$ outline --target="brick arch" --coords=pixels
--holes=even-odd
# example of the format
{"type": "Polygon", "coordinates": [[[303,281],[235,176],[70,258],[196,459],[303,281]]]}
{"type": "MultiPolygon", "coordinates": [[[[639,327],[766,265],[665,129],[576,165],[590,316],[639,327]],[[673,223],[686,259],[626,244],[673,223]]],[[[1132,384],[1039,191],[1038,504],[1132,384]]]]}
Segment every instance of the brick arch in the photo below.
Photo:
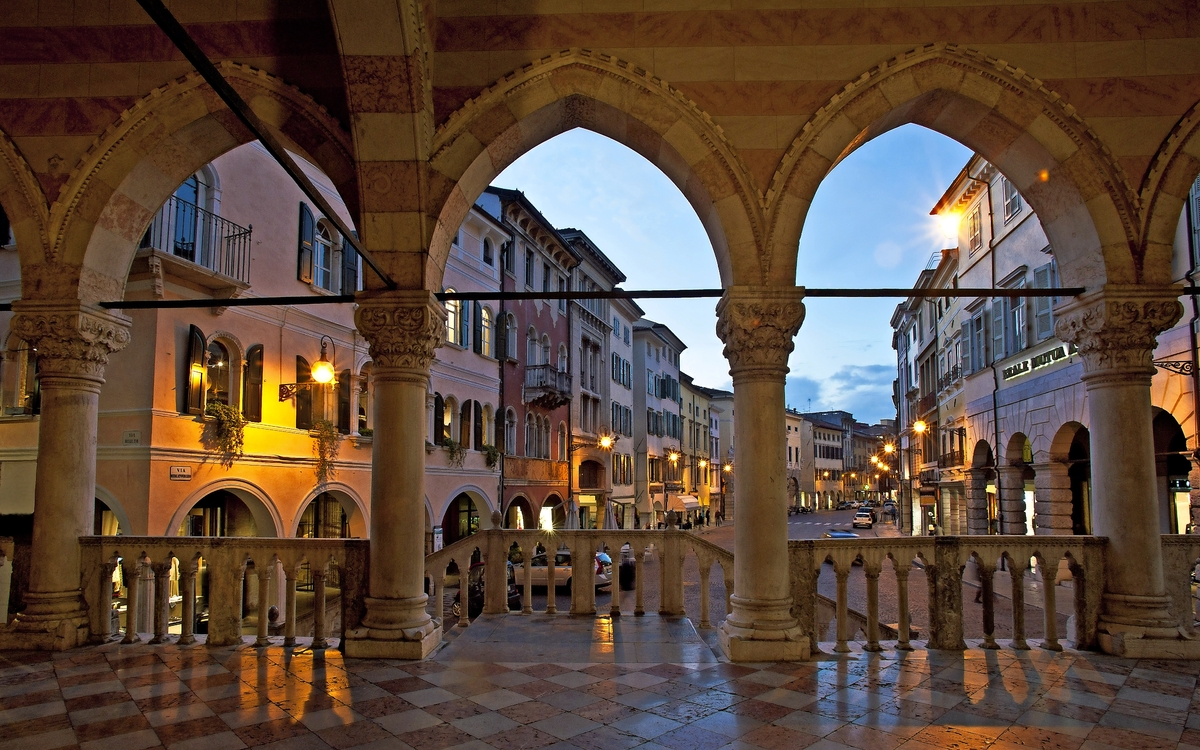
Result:
{"type": "Polygon", "coordinates": [[[49,210],[41,184],[16,146],[4,132],[0,131],[0,203],[11,224],[22,265],[39,263],[43,257],[42,249],[46,243],[47,230],[49,222],[49,210]]]}
{"type": "MultiPolygon", "coordinates": [[[[440,281],[453,235],[475,199],[492,180],[519,156],[559,134],[577,127],[589,129],[624,144],[653,163],[676,184],[699,216],[712,243],[723,284],[763,284],[775,280],[760,254],[764,227],[760,192],[750,173],[719,127],[690,100],[661,80],[633,65],[606,54],[573,48],[549,56],[513,72],[453,113],[435,135],[431,154],[431,208],[436,217],[426,269],[427,285],[440,281]]],[[[779,282],[792,285],[790,277],[779,282]]]]}
{"type": "Polygon", "coordinates": [[[1176,227],[1189,190],[1200,172],[1200,102],[1196,102],[1177,123],[1160,147],[1151,164],[1140,191],[1144,219],[1141,236],[1143,254],[1148,260],[1153,259],[1153,268],[1163,270],[1163,274],[1152,279],[1160,283],[1170,283],[1172,279],[1169,273],[1176,227]]]}
{"type": "MultiPolygon", "coordinates": [[[[43,267],[22,267],[24,298],[79,298],[87,302],[122,298],[128,269],[142,235],[157,210],[185,177],[227,151],[254,139],[197,73],[191,73],[151,92],[110,125],[72,171],[50,211],[50,223],[43,267]]],[[[250,66],[225,62],[221,72],[287,147],[320,167],[333,181],[353,215],[356,208],[357,190],[350,137],[324,109],[304,93],[273,76],[250,66]]]]}
{"type": "Polygon", "coordinates": [[[1137,242],[1138,200],[1122,169],[1102,141],[1061,97],[1021,70],[969,48],[941,43],[919,48],[879,65],[849,84],[809,121],[786,151],[767,195],[770,200],[770,247],[776,265],[794,267],[804,217],[822,180],[842,159],[875,136],[912,122],[949,136],[982,155],[1014,183],[1036,211],[1053,246],[1064,285],[1093,287],[1108,283],[1142,283],[1169,273],[1169,264],[1150,257],[1153,267],[1146,267],[1137,242]]]}

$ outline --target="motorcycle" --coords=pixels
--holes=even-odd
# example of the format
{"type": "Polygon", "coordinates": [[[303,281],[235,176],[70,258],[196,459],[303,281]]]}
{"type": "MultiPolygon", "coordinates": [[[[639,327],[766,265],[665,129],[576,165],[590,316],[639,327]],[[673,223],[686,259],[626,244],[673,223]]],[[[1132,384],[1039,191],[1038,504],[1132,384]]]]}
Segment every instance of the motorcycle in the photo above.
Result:
{"type": "MultiPolygon", "coordinates": [[[[466,581],[468,608],[468,617],[473,619],[481,614],[484,606],[485,593],[485,578],[484,573],[487,567],[481,562],[472,565],[469,570],[466,581]]],[[[513,610],[520,610],[522,605],[522,595],[516,584],[514,565],[507,561],[507,575],[508,583],[507,590],[508,609],[513,610]]],[[[461,596],[463,586],[460,582],[460,590],[455,595],[450,611],[455,619],[461,618],[462,611],[461,596]]]]}

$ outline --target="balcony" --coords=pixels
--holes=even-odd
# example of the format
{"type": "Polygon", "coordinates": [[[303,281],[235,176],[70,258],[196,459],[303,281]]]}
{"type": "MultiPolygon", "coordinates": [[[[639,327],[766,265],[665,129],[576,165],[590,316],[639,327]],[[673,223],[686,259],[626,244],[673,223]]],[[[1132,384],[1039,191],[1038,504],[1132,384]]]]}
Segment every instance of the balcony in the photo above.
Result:
{"type": "Polygon", "coordinates": [[[952,368],[944,375],[939,378],[937,382],[937,392],[940,393],[951,388],[958,386],[961,382],[963,373],[962,372],[961,366],[957,365],[952,368]]]}
{"type": "Polygon", "coordinates": [[[137,257],[139,267],[132,270],[160,277],[164,273],[191,282],[216,293],[231,296],[249,287],[252,238],[252,228],[238,225],[173,195],[158,212],[143,238],[137,257]]]}
{"type": "Polygon", "coordinates": [[[564,483],[568,482],[569,468],[568,462],[537,458],[514,456],[505,456],[504,463],[504,474],[506,481],[527,480],[531,481],[564,483]]]}
{"type": "Polygon", "coordinates": [[[917,408],[916,412],[918,416],[924,416],[935,410],[938,406],[937,393],[933,392],[921,397],[917,402],[917,408]]]}
{"type": "Polygon", "coordinates": [[[551,364],[531,365],[525,367],[525,379],[522,394],[522,402],[547,409],[554,409],[569,403],[571,399],[571,377],[569,372],[559,370],[551,364]]]}
{"type": "Polygon", "coordinates": [[[944,453],[939,456],[938,464],[938,468],[949,468],[962,466],[964,461],[964,453],[961,449],[944,453]]]}

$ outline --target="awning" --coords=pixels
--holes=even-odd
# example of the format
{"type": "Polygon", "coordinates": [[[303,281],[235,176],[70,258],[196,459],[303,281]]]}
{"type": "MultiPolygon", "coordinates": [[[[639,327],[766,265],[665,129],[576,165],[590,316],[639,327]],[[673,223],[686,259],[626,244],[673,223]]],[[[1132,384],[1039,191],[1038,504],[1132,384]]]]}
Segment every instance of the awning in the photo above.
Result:
{"type": "Polygon", "coordinates": [[[698,499],[693,496],[687,495],[677,495],[671,494],[668,500],[668,510],[680,512],[688,510],[697,510],[701,507],[698,499]]]}

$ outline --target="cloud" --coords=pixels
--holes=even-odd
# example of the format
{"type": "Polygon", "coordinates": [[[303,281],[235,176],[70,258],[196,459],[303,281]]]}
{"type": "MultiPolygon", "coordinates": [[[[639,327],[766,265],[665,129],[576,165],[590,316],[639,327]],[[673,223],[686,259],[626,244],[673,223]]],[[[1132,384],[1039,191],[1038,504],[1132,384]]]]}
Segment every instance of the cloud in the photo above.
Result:
{"type": "Polygon", "coordinates": [[[824,403],[821,396],[822,383],[814,379],[802,376],[791,376],[786,379],[785,392],[785,402],[789,407],[803,411],[813,411],[824,410],[824,403]]]}
{"type": "Polygon", "coordinates": [[[884,268],[894,268],[898,266],[903,259],[903,249],[896,243],[890,240],[887,240],[878,244],[874,252],[874,258],[877,264],[884,268]]]}
{"type": "Polygon", "coordinates": [[[860,420],[872,423],[884,418],[894,417],[895,407],[892,401],[892,388],[896,373],[895,367],[887,365],[869,365],[842,367],[822,383],[829,402],[835,404],[834,408],[850,411],[860,420]]]}

